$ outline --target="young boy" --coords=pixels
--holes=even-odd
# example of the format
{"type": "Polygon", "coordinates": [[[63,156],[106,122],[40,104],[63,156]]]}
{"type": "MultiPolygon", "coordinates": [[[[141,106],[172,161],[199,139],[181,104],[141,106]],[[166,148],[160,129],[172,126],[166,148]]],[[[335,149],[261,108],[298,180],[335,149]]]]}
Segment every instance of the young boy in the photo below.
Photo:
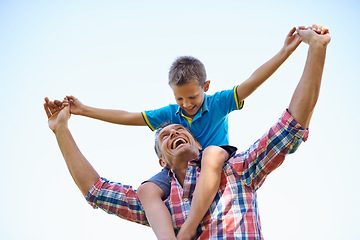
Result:
{"type": "MultiPolygon", "coordinates": [[[[257,89],[260,85],[270,77],[291,54],[301,42],[299,35],[294,33],[296,28],[292,28],[287,36],[284,45],[276,55],[260,67],[245,81],[232,89],[218,92],[210,96],[204,94],[209,89],[210,81],[206,80],[206,74],[204,66],[198,59],[191,57],[180,57],[173,63],[169,72],[169,84],[173,91],[177,104],[172,104],[160,109],[138,113],[133,113],[121,110],[111,110],[94,108],[84,105],[76,98],[72,96],[66,96],[70,101],[70,110],[72,114],[85,116],[113,123],[126,125],[149,126],[153,131],[162,123],[168,121],[182,125],[188,128],[204,149],[201,165],[201,173],[194,194],[188,215],[178,234],[177,239],[191,239],[195,234],[198,226],[209,207],[218,189],[220,181],[220,175],[223,163],[229,158],[231,150],[228,154],[228,148],[216,147],[228,144],[228,120],[227,115],[232,111],[242,108],[244,99],[257,89]]],[[[170,181],[169,172],[163,164],[164,169],[158,174],[147,181],[138,188],[138,196],[143,205],[149,221],[155,233],[158,238],[176,239],[174,232],[170,215],[163,202],[170,193],[170,181]]]]}

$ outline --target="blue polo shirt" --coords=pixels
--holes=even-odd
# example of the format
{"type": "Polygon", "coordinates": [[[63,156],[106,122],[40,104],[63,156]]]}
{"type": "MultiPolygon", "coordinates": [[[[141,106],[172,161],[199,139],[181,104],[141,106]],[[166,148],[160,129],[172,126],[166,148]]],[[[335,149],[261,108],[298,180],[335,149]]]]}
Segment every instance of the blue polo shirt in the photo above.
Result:
{"type": "Polygon", "coordinates": [[[186,116],[182,109],[176,104],[171,104],[165,107],[154,110],[141,112],[149,128],[154,131],[158,126],[165,122],[170,122],[174,124],[180,124],[188,128],[204,149],[210,145],[215,145],[217,146],[229,144],[228,127],[228,115],[231,111],[242,109],[244,101],[238,102],[236,91],[237,85],[233,89],[217,92],[213,95],[204,95],[204,101],[202,106],[192,119],[186,116]]]}

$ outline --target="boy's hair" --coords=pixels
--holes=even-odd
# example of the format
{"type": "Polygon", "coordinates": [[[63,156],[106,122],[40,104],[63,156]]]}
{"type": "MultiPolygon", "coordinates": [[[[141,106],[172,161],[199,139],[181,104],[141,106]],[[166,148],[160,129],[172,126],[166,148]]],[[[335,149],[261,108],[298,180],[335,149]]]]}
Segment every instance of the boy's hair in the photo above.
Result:
{"type": "Polygon", "coordinates": [[[173,63],[170,68],[169,73],[169,85],[172,87],[178,85],[182,85],[188,83],[192,81],[196,81],[200,87],[204,87],[204,86],[206,79],[206,73],[205,68],[202,62],[196,58],[195,58],[191,56],[179,56],[173,63]]]}

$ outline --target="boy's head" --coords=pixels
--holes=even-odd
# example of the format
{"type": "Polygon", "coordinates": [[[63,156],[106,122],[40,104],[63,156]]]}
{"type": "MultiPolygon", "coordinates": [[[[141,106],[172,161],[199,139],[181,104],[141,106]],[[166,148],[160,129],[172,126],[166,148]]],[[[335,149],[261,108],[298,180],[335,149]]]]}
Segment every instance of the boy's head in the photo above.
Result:
{"type": "Polygon", "coordinates": [[[193,57],[189,56],[181,56],[176,59],[173,63],[170,69],[169,74],[169,84],[171,87],[176,86],[183,85],[190,82],[195,81],[197,82],[200,87],[204,87],[204,85],[206,81],[206,73],[205,68],[202,62],[199,60],[193,57]]]}
{"type": "Polygon", "coordinates": [[[185,112],[188,117],[194,117],[203,104],[204,98],[204,93],[208,90],[210,82],[206,80],[206,73],[204,65],[197,59],[193,57],[189,56],[183,56],[177,58],[173,63],[170,69],[169,74],[169,84],[172,89],[177,103],[185,112]]]}

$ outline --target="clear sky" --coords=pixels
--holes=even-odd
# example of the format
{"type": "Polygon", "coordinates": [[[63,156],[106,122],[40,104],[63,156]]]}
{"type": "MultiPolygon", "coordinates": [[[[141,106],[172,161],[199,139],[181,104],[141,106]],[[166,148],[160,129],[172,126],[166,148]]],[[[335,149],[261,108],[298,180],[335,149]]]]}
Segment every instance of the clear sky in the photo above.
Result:
{"type": "MultiPolygon", "coordinates": [[[[209,93],[230,88],[246,79],[258,67],[279,51],[288,32],[294,26],[321,23],[329,27],[333,38],[328,48],[321,92],[310,127],[309,140],[278,169],[270,175],[258,192],[261,221],[265,239],[359,239],[359,187],[358,170],[360,166],[359,146],[360,98],[359,42],[360,4],[358,0],[296,1],[114,1],[18,1],[0,0],[0,133],[0,176],[1,188],[0,239],[47,239],[156,239],[151,229],[111,216],[100,210],[93,210],[82,197],[67,169],[52,132],[48,128],[43,106],[43,97],[62,99],[66,95],[74,95],[87,105],[98,107],[139,111],[160,107],[175,102],[167,82],[167,73],[172,62],[178,55],[193,55],[205,64],[211,84],[209,93]]],[[[145,180],[160,170],[153,148],[153,133],[146,127],[119,126],[73,115],[68,125],[81,150],[101,176],[137,187],[145,180]]],[[[303,70],[307,52],[307,44],[302,44],[271,78],[246,100],[243,110],[230,114],[230,142],[241,150],[245,149],[268,129],[286,108],[303,70]]]]}

